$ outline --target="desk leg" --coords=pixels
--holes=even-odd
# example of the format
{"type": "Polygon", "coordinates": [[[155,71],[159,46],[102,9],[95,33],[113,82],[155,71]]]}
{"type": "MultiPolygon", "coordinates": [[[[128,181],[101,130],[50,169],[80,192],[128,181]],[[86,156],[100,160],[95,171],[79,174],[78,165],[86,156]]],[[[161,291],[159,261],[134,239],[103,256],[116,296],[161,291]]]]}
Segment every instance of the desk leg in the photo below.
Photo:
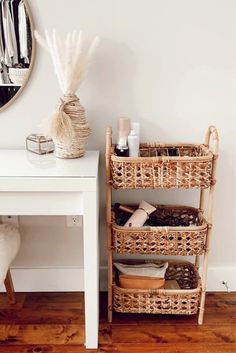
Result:
{"type": "Polygon", "coordinates": [[[99,268],[98,235],[98,198],[96,192],[85,192],[83,197],[84,211],[84,222],[83,220],[84,230],[83,240],[84,248],[84,275],[85,309],[85,344],[87,349],[96,349],[98,346],[99,313],[99,268]]]}

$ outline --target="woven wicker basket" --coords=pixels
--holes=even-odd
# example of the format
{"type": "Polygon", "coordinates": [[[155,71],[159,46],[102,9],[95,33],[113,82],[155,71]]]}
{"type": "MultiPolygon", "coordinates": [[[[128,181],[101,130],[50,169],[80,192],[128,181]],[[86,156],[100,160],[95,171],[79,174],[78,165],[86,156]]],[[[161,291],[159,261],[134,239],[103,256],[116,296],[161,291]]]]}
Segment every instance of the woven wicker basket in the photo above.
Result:
{"type": "Polygon", "coordinates": [[[28,75],[29,71],[29,69],[27,68],[9,68],[9,76],[12,83],[20,85],[23,85],[28,75]]]}
{"type": "Polygon", "coordinates": [[[113,307],[116,312],[127,313],[137,313],[160,314],[179,314],[190,315],[198,313],[201,288],[201,282],[197,272],[196,271],[194,265],[188,262],[182,262],[168,261],[169,265],[165,276],[166,280],[177,280],[178,283],[181,289],[175,290],[171,289],[143,290],[121,288],[115,284],[115,273],[114,271],[113,294],[113,307]]]}
{"type": "Polygon", "coordinates": [[[111,149],[111,159],[110,157],[112,184],[114,188],[132,189],[147,188],[207,188],[213,183],[212,176],[213,153],[205,145],[183,144],[177,144],[173,145],[169,144],[162,145],[158,144],[146,144],[140,144],[140,157],[119,157],[114,154],[114,144],[111,149]],[[176,156],[173,156],[173,151],[175,152],[176,156]]]}
{"type": "Polygon", "coordinates": [[[70,117],[73,130],[73,137],[69,143],[65,143],[65,141],[57,138],[53,138],[55,146],[55,151],[56,157],[61,158],[78,158],[84,156],[85,152],[85,145],[89,136],[91,132],[85,117],[85,108],[81,105],[78,97],[74,95],[63,96],[62,102],[60,105],[59,109],[63,110],[66,114],[70,117]]]}
{"type": "Polygon", "coordinates": [[[204,253],[205,247],[205,242],[207,231],[207,222],[203,217],[201,211],[192,207],[164,205],[157,205],[157,214],[162,217],[173,215],[178,218],[182,217],[185,215],[192,216],[198,220],[196,225],[192,226],[186,226],[150,227],[149,226],[137,228],[120,226],[116,224],[114,211],[112,214],[112,249],[117,253],[142,254],[182,255],[200,255],[204,253]]]}

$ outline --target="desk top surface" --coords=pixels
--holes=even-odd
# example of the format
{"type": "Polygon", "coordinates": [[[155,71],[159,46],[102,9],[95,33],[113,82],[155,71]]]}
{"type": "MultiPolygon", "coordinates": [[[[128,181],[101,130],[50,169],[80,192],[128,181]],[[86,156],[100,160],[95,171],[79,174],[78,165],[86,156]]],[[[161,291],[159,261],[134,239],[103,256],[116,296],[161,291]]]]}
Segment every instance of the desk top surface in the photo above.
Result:
{"type": "Polygon", "coordinates": [[[23,150],[0,150],[0,178],[22,177],[41,178],[96,178],[98,173],[99,151],[87,151],[84,157],[76,159],[62,159],[56,158],[54,154],[52,153],[45,155],[39,155],[23,150]]]}

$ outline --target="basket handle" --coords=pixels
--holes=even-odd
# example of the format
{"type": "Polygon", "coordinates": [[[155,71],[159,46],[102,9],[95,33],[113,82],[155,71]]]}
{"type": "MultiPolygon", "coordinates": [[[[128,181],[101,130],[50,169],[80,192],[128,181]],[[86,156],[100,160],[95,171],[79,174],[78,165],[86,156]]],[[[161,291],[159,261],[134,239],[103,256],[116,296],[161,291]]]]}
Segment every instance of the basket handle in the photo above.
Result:
{"type": "Polygon", "coordinates": [[[218,156],[219,140],[218,132],[215,126],[211,125],[210,127],[209,125],[207,132],[205,136],[205,144],[208,148],[209,146],[211,137],[213,140],[213,153],[216,158],[218,156]]]}
{"type": "Polygon", "coordinates": [[[109,156],[110,154],[112,143],[112,129],[110,126],[106,128],[106,155],[109,156]]]}
{"type": "Polygon", "coordinates": [[[110,182],[111,173],[110,168],[111,149],[112,145],[112,129],[109,125],[106,130],[106,151],[105,155],[106,165],[106,183],[109,184],[110,182]]]}

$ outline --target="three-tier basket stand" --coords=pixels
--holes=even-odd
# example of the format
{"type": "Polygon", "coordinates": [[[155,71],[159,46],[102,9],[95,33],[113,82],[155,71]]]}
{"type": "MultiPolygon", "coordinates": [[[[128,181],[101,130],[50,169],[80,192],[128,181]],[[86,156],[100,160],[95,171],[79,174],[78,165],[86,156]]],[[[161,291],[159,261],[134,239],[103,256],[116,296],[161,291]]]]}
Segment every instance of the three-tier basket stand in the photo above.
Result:
{"type": "Polygon", "coordinates": [[[112,129],[108,127],[106,133],[106,207],[108,266],[108,321],[112,322],[112,311],[126,313],[179,314],[189,315],[198,313],[198,323],[202,325],[204,312],[209,251],[212,231],[213,198],[216,181],[216,165],[218,154],[218,134],[215,126],[210,126],[206,134],[204,144],[190,144],[182,143],[172,144],[144,143],[140,145],[140,157],[120,157],[116,156],[112,142],[112,129]],[[148,226],[136,228],[125,227],[117,224],[112,207],[112,188],[117,189],[149,189],[166,188],[199,189],[199,208],[175,205],[157,205],[157,212],[161,215],[174,215],[178,218],[188,216],[196,221],[192,225],[186,226],[162,226],[154,227],[148,226]],[[179,289],[133,289],[121,288],[116,280],[115,269],[113,265],[113,253],[122,254],[130,254],[194,256],[194,262],[168,260],[168,267],[165,278],[178,281],[179,289]],[[199,270],[200,255],[204,258],[200,277],[199,270]],[[209,145],[212,138],[212,146],[209,145]]]}

